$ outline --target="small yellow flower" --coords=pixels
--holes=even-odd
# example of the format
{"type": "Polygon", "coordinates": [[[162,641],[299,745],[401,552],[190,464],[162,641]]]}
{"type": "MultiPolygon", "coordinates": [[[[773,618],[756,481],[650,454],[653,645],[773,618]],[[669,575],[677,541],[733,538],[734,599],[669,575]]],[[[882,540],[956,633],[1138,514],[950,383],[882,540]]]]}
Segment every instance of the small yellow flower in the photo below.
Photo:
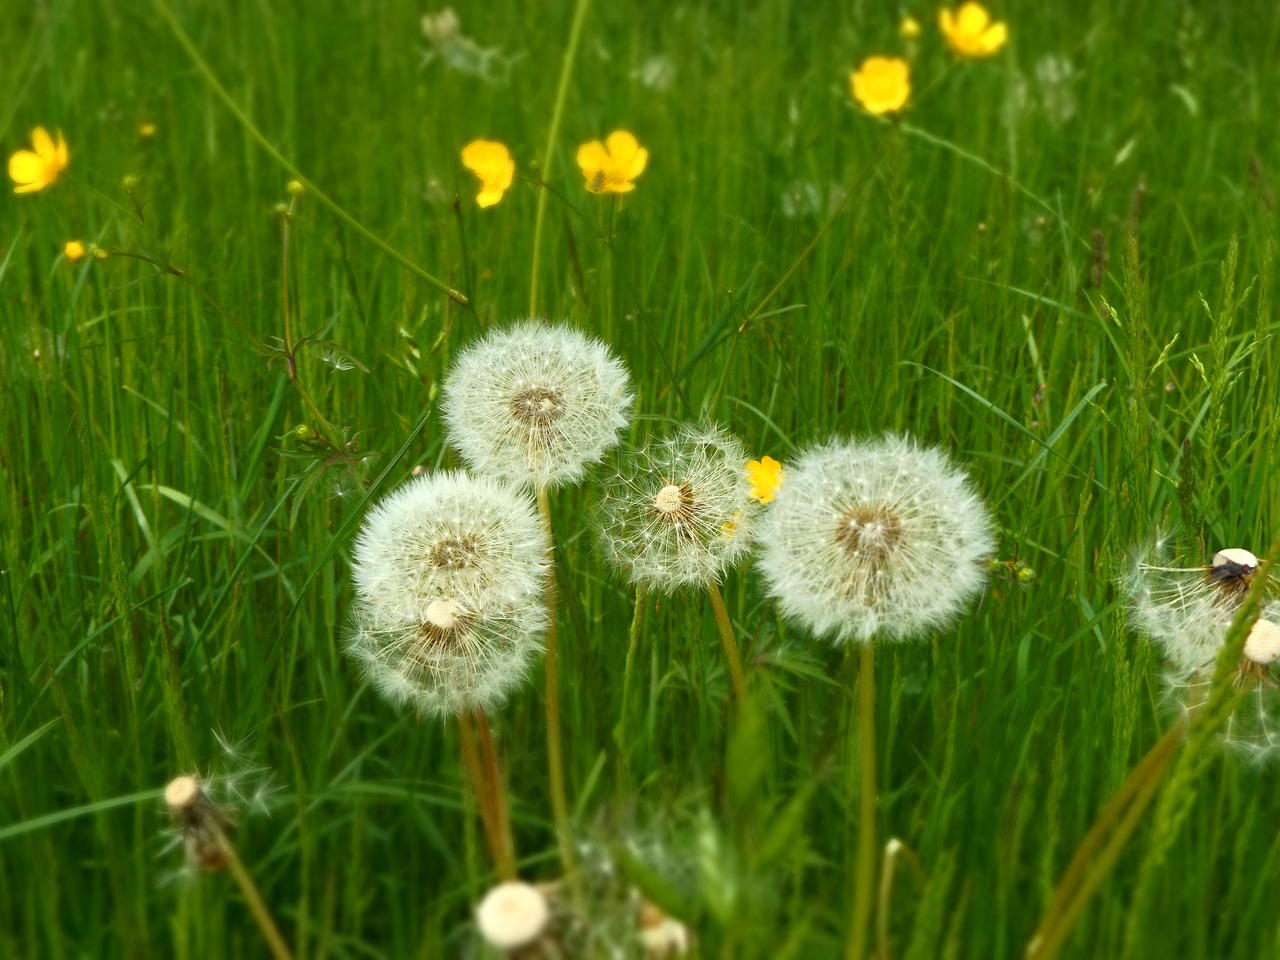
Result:
{"type": "Polygon", "coordinates": [[[32,131],[33,151],[19,150],[12,155],[9,162],[9,176],[18,184],[13,191],[18,194],[38,191],[55,183],[59,174],[68,164],[68,148],[60,131],[56,145],[44,127],[37,127],[32,131]]]}
{"type": "Polygon", "coordinates": [[[745,467],[750,487],[750,496],[762,504],[772,500],[783,485],[784,477],[782,465],[768,455],[759,460],[750,460],[745,467]]]}
{"type": "Polygon", "coordinates": [[[145,121],[139,123],[137,132],[139,137],[143,139],[149,139],[154,137],[157,132],[157,125],[153,122],[145,121]]]}
{"type": "Polygon", "coordinates": [[[899,110],[905,104],[910,92],[909,71],[907,63],[903,59],[874,56],[865,60],[851,76],[853,96],[869,113],[882,114],[899,110]]]}
{"type": "Polygon", "coordinates": [[[475,140],[465,146],[460,153],[463,164],[481,179],[482,188],[476,199],[479,206],[483,208],[496,204],[502,197],[505,190],[509,188],[513,180],[515,165],[506,146],[498,142],[482,140],[475,140]]]}
{"type": "Polygon", "coordinates": [[[588,191],[598,194],[631,192],[635,186],[632,181],[642,173],[646,166],[648,155],[647,149],[640,147],[635,137],[627,131],[619,130],[610,134],[604,145],[599,141],[593,141],[580,146],[577,155],[577,161],[586,180],[585,186],[588,191]]]}
{"type": "Polygon", "coordinates": [[[64,249],[64,256],[73,263],[79,263],[84,259],[88,252],[86,246],[81,242],[76,240],[66,242],[64,249]]]}
{"type": "Polygon", "coordinates": [[[305,192],[305,186],[299,181],[294,179],[287,182],[285,190],[290,196],[297,197],[302,196],[305,192]]]}
{"type": "Polygon", "coordinates": [[[1005,22],[992,22],[989,12],[980,4],[975,2],[965,2],[954,15],[949,8],[942,8],[939,12],[939,26],[950,49],[959,56],[974,58],[991,56],[1007,42],[1008,32],[1005,22]]]}
{"type": "Polygon", "coordinates": [[[900,26],[900,37],[907,41],[912,41],[917,39],[921,33],[921,25],[915,18],[909,15],[905,15],[902,20],[900,26]]]}

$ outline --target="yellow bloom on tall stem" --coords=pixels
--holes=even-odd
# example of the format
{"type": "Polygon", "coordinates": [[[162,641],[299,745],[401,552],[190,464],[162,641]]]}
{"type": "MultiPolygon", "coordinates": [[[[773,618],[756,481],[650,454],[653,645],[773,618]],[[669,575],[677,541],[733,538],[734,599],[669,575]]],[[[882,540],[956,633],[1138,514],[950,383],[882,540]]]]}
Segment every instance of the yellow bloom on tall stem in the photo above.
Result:
{"type": "Polygon", "coordinates": [[[9,175],[17,185],[13,191],[18,194],[38,191],[55,183],[59,174],[68,164],[68,149],[62,134],[58,133],[57,144],[43,127],[37,127],[32,131],[33,150],[19,150],[12,154],[9,163],[9,175]]]}
{"type": "Polygon", "coordinates": [[[466,145],[461,152],[461,158],[464,165],[479,177],[483,188],[476,198],[479,206],[483,208],[496,204],[510,186],[513,180],[515,165],[506,146],[498,142],[477,139],[466,145]]]}
{"type": "Polygon", "coordinates": [[[784,481],[782,465],[772,457],[766,456],[759,460],[750,460],[745,467],[750,488],[749,496],[759,502],[766,503],[773,500],[784,481]]]}
{"type": "Polygon", "coordinates": [[[869,113],[882,114],[896,111],[904,107],[910,92],[909,71],[908,64],[903,59],[874,56],[865,60],[851,76],[852,95],[869,113]]]}
{"type": "Polygon", "coordinates": [[[641,174],[647,165],[648,150],[639,146],[635,136],[626,131],[619,130],[611,133],[603,144],[599,141],[593,141],[581,146],[577,154],[577,161],[586,180],[585,186],[588,191],[598,194],[631,192],[635,186],[632,181],[641,174]]]}
{"type": "Polygon", "coordinates": [[[950,8],[942,8],[939,12],[939,26],[949,48],[958,56],[972,58],[988,57],[994,54],[1008,41],[1007,25],[1002,21],[992,23],[990,13],[978,2],[965,2],[954,14],[950,8]]]}

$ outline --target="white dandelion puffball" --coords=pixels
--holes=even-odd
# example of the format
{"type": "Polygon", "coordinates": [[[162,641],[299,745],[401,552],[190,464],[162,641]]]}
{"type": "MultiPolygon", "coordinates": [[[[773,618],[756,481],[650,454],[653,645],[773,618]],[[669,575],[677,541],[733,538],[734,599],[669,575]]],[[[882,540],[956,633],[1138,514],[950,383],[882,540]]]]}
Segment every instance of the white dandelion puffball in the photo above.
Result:
{"type": "Polygon", "coordinates": [[[541,601],[547,567],[547,542],[531,498],[506,484],[454,471],[416,477],[371,509],[356,543],[354,561],[355,599],[345,647],[375,688],[394,704],[441,716],[473,709],[489,710],[501,705],[526,675],[540,648],[547,615],[541,601]]]}
{"type": "Polygon", "coordinates": [[[454,362],[443,386],[443,415],[450,432],[450,442],[476,471],[546,490],[584,477],[587,466],[600,460],[628,424],[632,400],[628,372],[606,345],[564,325],[525,321],[504,330],[496,330],[465,349],[454,362]]]}
{"type": "Polygon", "coordinates": [[[727,569],[745,558],[752,544],[753,522],[761,507],[751,496],[745,447],[735,437],[716,426],[683,425],[673,436],[652,442],[643,450],[623,459],[620,472],[605,485],[598,518],[600,543],[611,564],[627,573],[631,582],[662,593],[719,580],[727,569]]]}
{"type": "Polygon", "coordinates": [[[1161,538],[1139,550],[1118,582],[1121,590],[1128,600],[1132,624],[1137,632],[1159,645],[1172,669],[1186,673],[1196,671],[1211,663],[1222,644],[1258,566],[1257,556],[1241,548],[1229,548],[1217,551],[1208,565],[1180,565],[1172,560],[1167,538],[1161,538]]]}
{"type": "Polygon", "coordinates": [[[982,587],[995,544],[988,509],[965,474],[938,449],[922,447],[904,437],[889,435],[877,440],[834,440],[806,451],[788,467],[787,479],[761,523],[759,568],[783,615],[838,643],[879,639],[902,640],[943,627],[964,609],[982,587]]]}
{"type": "Polygon", "coordinates": [[[509,881],[496,886],[487,893],[476,909],[476,920],[481,934],[487,942],[498,949],[511,950],[526,946],[537,940],[546,928],[550,919],[550,909],[546,897],[535,887],[522,881],[509,881]]]}

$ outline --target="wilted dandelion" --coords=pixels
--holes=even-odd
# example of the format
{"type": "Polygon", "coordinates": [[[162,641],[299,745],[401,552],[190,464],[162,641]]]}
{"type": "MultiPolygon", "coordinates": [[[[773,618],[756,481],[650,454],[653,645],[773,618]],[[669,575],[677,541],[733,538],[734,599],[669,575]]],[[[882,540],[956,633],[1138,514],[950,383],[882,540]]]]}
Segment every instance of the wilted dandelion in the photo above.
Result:
{"type": "Polygon", "coordinates": [[[784,615],[837,642],[906,639],[945,626],[979,593],[994,546],[990,514],[963,471],[953,466],[940,450],[922,447],[905,438],[890,435],[874,441],[833,441],[805,452],[788,468],[786,481],[760,526],[760,571],[784,615]]]}
{"type": "Polygon", "coordinates": [[[897,58],[874,56],[865,60],[851,75],[852,96],[870,113],[881,114],[898,111],[904,106],[910,93],[909,68],[905,60],[897,58]]]}
{"type": "Polygon", "coordinates": [[[632,181],[642,173],[647,164],[648,150],[640,147],[634,135],[626,131],[619,130],[610,134],[603,145],[600,141],[592,141],[581,146],[577,154],[577,162],[586,180],[586,189],[593,193],[625,193],[634,190],[635,186],[632,181]]]}
{"type": "Polygon", "coordinates": [[[48,132],[42,127],[37,127],[32,132],[33,150],[19,150],[12,154],[9,163],[9,175],[17,185],[13,191],[19,194],[38,191],[57,182],[59,174],[69,165],[68,147],[59,130],[56,144],[48,132]]]}
{"type": "Polygon", "coordinates": [[[443,411],[453,445],[478,472],[500,476],[518,484],[530,484],[536,489],[547,489],[577,480],[617,442],[619,432],[627,425],[632,401],[627,370],[604,344],[564,325],[526,321],[504,330],[496,330],[465,349],[452,366],[444,384],[443,411]]]}
{"type": "Polygon", "coordinates": [[[547,567],[546,542],[532,501],[504,483],[453,471],[413,478],[371,510],[356,541],[353,570],[357,596],[346,647],[378,691],[394,703],[437,716],[499,707],[524,679],[546,622],[539,600],[547,567]]]}
{"type": "Polygon", "coordinates": [[[476,921],[481,935],[491,945],[506,952],[530,946],[540,939],[547,929],[551,918],[551,911],[546,897],[537,887],[521,881],[507,881],[489,890],[476,909],[476,921]]]}
{"type": "Polygon", "coordinates": [[[955,12],[948,8],[939,9],[939,27],[949,48],[960,57],[978,58],[994,55],[1008,40],[1008,31],[1005,22],[992,22],[990,14],[980,3],[966,2],[955,12]]]}
{"type": "Polygon", "coordinates": [[[483,208],[496,204],[511,185],[514,175],[515,165],[506,146],[498,142],[479,139],[467,144],[461,151],[462,163],[480,179],[482,188],[476,199],[479,206],[483,208]]]}

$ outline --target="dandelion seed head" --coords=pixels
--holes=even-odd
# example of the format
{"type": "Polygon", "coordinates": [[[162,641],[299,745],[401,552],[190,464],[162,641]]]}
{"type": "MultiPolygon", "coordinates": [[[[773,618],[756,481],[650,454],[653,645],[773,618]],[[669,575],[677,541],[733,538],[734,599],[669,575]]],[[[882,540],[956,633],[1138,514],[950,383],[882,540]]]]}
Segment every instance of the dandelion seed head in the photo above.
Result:
{"type": "Polygon", "coordinates": [[[644,450],[622,457],[618,472],[605,486],[598,518],[600,543],[607,558],[616,567],[627,572],[632,583],[663,592],[720,580],[727,569],[744,559],[752,546],[752,525],[761,508],[751,497],[751,486],[745,469],[747,455],[740,441],[719,427],[686,425],[671,436],[650,443],[644,450]]]}
{"type": "Polygon", "coordinates": [[[582,478],[588,466],[600,460],[617,441],[619,432],[628,424],[632,401],[627,370],[604,344],[563,325],[526,321],[505,330],[496,330],[462,352],[455,362],[444,384],[443,411],[453,445],[476,471],[547,490],[582,478]]]}
{"type": "Polygon", "coordinates": [[[1244,656],[1255,665],[1270,665],[1280,658],[1280,626],[1272,621],[1260,618],[1254,624],[1246,641],[1243,651],[1244,656]]]}
{"type": "Polygon", "coordinates": [[[164,791],[164,801],[172,816],[178,817],[201,800],[202,791],[198,780],[193,777],[184,775],[174,778],[166,787],[164,791]]]}
{"type": "Polygon", "coordinates": [[[502,950],[512,950],[532,944],[541,936],[550,921],[551,911],[546,897],[537,887],[521,881],[507,881],[491,889],[476,908],[476,920],[481,935],[491,945],[502,950]]]}
{"type": "Polygon", "coordinates": [[[868,642],[874,638],[901,640],[946,626],[980,591],[995,545],[989,512],[965,474],[937,449],[922,447],[907,438],[890,435],[871,441],[834,440],[810,449],[788,467],[787,478],[759,526],[760,570],[783,615],[836,642],[868,642]]]}

